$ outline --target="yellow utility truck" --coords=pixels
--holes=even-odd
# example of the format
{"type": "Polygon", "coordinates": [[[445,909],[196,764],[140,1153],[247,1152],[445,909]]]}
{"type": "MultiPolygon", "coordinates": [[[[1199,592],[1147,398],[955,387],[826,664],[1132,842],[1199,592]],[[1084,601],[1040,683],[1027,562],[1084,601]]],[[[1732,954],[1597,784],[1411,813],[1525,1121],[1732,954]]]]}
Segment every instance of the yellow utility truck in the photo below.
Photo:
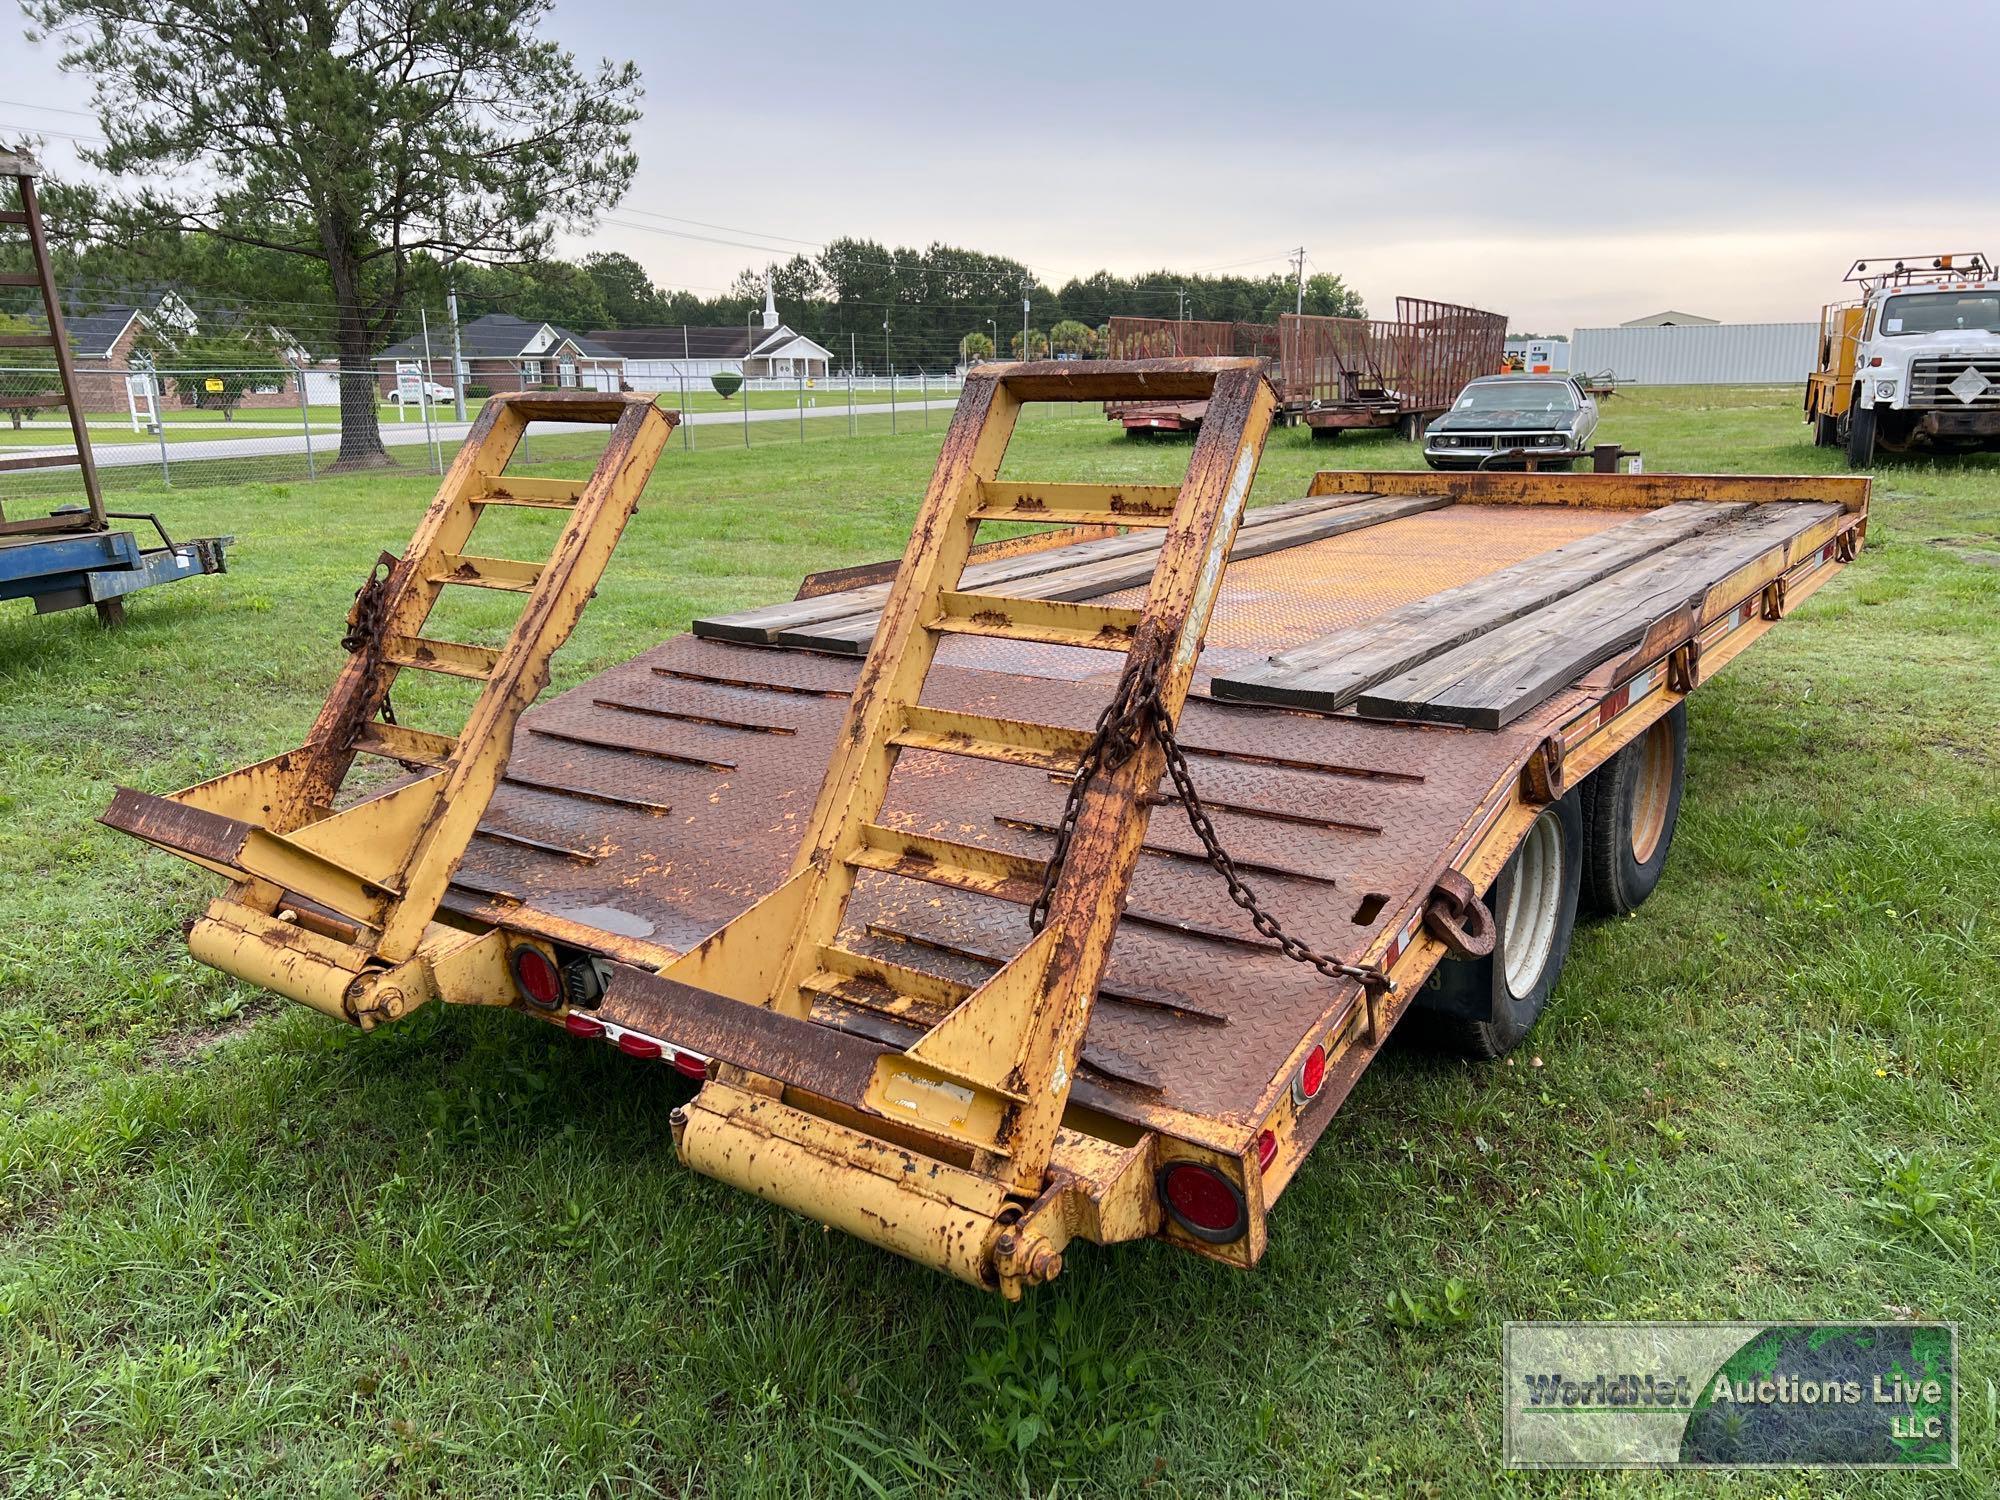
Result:
{"type": "Polygon", "coordinates": [[[2000,280],[1986,255],[1957,253],[1924,257],[1856,261],[1844,280],[1861,288],[1860,297],[1823,308],[1816,367],[1808,377],[1803,407],[1818,446],[1844,446],[1850,468],[1868,467],[1877,451],[1953,453],[2000,450],[2000,280]]]}

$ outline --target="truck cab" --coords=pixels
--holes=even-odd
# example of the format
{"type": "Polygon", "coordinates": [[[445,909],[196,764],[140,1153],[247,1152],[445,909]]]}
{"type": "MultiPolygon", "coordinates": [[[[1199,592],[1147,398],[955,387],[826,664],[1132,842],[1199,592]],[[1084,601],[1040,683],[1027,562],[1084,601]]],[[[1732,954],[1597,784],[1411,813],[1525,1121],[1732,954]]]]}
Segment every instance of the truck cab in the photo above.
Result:
{"type": "Polygon", "coordinates": [[[1859,298],[1829,305],[1823,310],[1815,371],[1808,378],[1804,411],[1820,446],[1844,446],[1850,467],[1868,467],[1878,448],[1890,452],[1958,453],[2000,450],[2000,278],[1984,254],[1951,254],[1890,261],[1856,261],[1844,279],[1861,287],[1859,298]]]}

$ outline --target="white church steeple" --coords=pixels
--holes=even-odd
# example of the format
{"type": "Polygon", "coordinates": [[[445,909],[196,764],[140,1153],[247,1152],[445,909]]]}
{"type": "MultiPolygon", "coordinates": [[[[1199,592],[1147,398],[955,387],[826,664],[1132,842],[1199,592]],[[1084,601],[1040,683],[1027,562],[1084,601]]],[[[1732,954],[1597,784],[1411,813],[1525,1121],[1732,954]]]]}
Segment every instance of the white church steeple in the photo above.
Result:
{"type": "Polygon", "coordinates": [[[778,329],[779,319],[775,306],[770,267],[767,267],[764,279],[765,300],[762,319],[764,329],[768,331],[778,329]]]}

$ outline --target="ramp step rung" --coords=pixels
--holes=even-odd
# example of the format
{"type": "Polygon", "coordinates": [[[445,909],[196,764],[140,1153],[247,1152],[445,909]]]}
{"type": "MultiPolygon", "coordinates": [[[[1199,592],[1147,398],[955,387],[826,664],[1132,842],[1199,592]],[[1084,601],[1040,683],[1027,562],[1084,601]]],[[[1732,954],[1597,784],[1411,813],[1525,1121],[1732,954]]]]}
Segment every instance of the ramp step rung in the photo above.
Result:
{"type": "Polygon", "coordinates": [[[523,593],[531,592],[545,569],[545,564],[509,559],[451,554],[441,554],[438,559],[438,570],[430,575],[429,581],[435,584],[472,587],[523,593]]]}
{"type": "Polygon", "coordinates": [[[946,592],[940,595],[941,616],[928,623],[936,631],[1122,652],[1129,649],[1143,610],[969,593],[946,592]]]}
{"type": "Polygon", "coordinates": [[[502,475],[488,477],[477,492],[468,497],[475,504],[563,510],[573,509],[583,494],[587,481],[502,475]]]}
{"type": "Polygon", "coordinates": [[[905,727],[890,741],[899,747],[974,758],[1062,773],[1073,773],[1092,736],[1089,732],[1033,722],[989,717],[912,703],[905,711],[905,727]]]}
{"type": "Polygon", "coordinates": [[[915,1007],[955,1007],[971,993],[973,987],[941,976],[829,944],[819,949],[820,969],[803,982],[801,987],[812,992],[842,997],[844,984],[855,981],[879,985],[895,993],[893,1002],[871,1001],[871,1008],[900,1013],[915,1007]]]}
{"type": "Polygon", "coordinates": [[[54,348],[54,338],[49,334],[0,334],[0,348],[54,348]]]}
{"type": "Polygon", "coordinates": [[[456,741],[446,736],[398,725],[375,722],[366,726],[353,742],[356,750],[392,760],[441,768],[448,764],[457,747],[456,741]]]}
{"type": "Polygon", "coordinates": [[[1141,527],[1165,527],[1170,525],[1179,499],[1179,487],[1174,485],[1119,485],[983,481],[971,518],[978,521],[1141,527]]]}
{"type": "Polygon", "coordinates": [[[1039,894],[1046,871],[1045,862],[996,848],[966,844],[864,823],[860,829],[862,844],[845,857],[848,865],[1011,900],[1032,901],[1039,894]]]}
{"type": "Polygon", "coordinates": [[[0,272],[0,287],[39,287],[41,283],[39,274],[34,272],[0,272]]]}
{"type": "Polygon", "coordinates": [[[422,637],[390,637],[385,645],[383,659],[394,666],[433,672],[481,682],[490,680],[502,654],[496,649],[422,637]]]}

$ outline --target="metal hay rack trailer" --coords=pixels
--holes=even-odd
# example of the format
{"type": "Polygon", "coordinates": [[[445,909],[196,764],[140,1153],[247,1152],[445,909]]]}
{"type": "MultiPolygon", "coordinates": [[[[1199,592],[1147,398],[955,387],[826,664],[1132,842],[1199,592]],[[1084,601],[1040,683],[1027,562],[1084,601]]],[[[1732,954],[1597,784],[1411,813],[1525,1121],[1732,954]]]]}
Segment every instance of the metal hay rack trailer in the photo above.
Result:
{"type": "Polygon", "coordinates": [[[1629,911],[1661,875],[1680,794],[1686,698],[1859,552],[1869,483],[1851,478],[1321,472],[1295,501],[1245,509],[1277,398],[1256,360],[988,365],[971,373],[900,564],[835,591],[713,619],[526,713],[668,438],[672,420],[643,400],[577,394],[493,399],[402,560],[356,604],[352,658],[303,746],[166,798],[121,790],[105,821],[220,872],[230,884],[190,932],[200,959],[365,1028],[433,1001],[508,1006],[701,1078],[673,1128],[685,1164],[1009,1298],[1060,1273],[1070,1244],[1154,1237],[1241,1267],[1261,1257],[1273,1207],[1361,1073],[1420,1002],[1422,1024],[1486,1056],[1518,1043],[1553,984],[1579,904],[1629,911]],[[1002,458],[1024,401],[1206,401],[1182,483],[1113,485],[1002,479],[1002,458]],[[530,421],[601,420],[614,436],[589,480],[516,478],[508,460],[530,421]],[[441,591],[467,585],[522,593],[522,622],[496,651],[430,638],[423,626],[441,591]],[[473,678],[480,695],[456,737],[395,726],[381,713],[396,675],[415,669],[473,678]],[[481,556],[473,534],[484,511],[513,505],[558,510],[566,524],[547,562],[481,556]],[[341,792],[356,754],[401,764],[410,779],[366,797],[341,792]],[[1029,521],[1057,530],[978,551],[982,524],[1029,521]]]}
{"type": "Polygon", "coordinates": [[[1469,380],[1503,370],[1506,324],[1505,315],[1424,299],[1399,297],[1394,321],[1281,315],[1278,385],[1288,420],[1305,422],[1317,438],[1332,440],[1345,430],[1394,428],[1407,441],[1420,437],[1427,422],[1448,409],[1469,380]]]}

